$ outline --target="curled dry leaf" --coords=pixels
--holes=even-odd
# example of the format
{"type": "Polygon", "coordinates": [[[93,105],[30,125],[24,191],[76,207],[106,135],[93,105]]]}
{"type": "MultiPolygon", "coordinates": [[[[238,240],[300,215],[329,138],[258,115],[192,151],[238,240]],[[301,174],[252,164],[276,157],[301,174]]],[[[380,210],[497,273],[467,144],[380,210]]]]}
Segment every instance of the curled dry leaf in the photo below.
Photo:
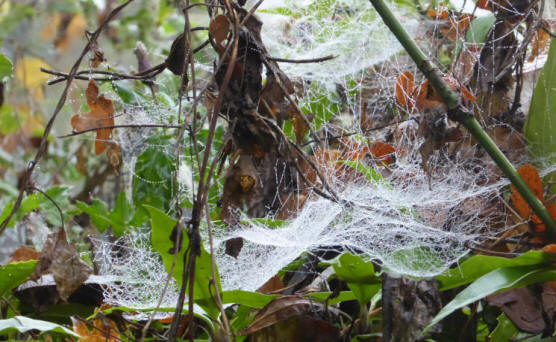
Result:
{"type": "Polygon", "coordinates": [[[42,274],[51,273],[56,283],[57,290],[61,298],[65,300],[78,288],[87,280],[92,271],[91,267],[81,260],[75,247],[68,243],[64,229],[60,229],[58,233],[51,233],[48,237],[43,248],[41,255],[35,269],[34,277],[39,278],[42,274]]]}
{"type": "MultiPolygon", "coordinates": [[[[88,87],[85,93],[87,101],[91,111],[88,113],[74,115],[71,120],[71,124],[75,130],[80,131],[114,125],[114,109],[112,101],[99,94],[99,89],[94,80],[90,80],[88,87]]],[[[106,143],[110,138],[112,128],[96,129],[95,152],[97,155],[103,152],[107,147],[106,143]]]]}
{"type": "Polygon", "coordinates": [[[214,38],[219,48],[222,47],[222,43],[227,37],[230,31],[230,23],[225,15],[219,15],[211,20],[209,27],[209,32],[214,38]]]}
{"type": "Polygon", "coordinates": [[[171,46],[170,52],[165,62],[166,68],[176,75],[180,76],[183,72],[185,67],[186,52],[187,46],[187,39],[186,34],[182,33],[174,40],[171,46]]]}
{"type": "Polygon", "coordinates": [[[104,53],[100,47],[99,46],[97,42],[93,42],[91,45],[92,56],[89,60],[89,65],[93,68],[94,68],[98,67],[101,63],[106,61],[105,56],[104,58],[104,53]]]}
{"type": "Polygon", "coordinates": [[[410,72],[406,71],[397,78],[395,88],[395,92],[397,103],[404,108],[408,107],[410,108],[414,105],[413,94],[415,86],[414,79],[414,75],[410,72]]]}
{"type": "MultiPolygon", "coordinates": [[[[529,62],[533,62],[539,55],[546,54],[548,53],[548,49],[550,45],[550,35],[544,28],[539,28],[535,34],[532,41],[531,46],[531,53],[528,59],[529,62]]],[[[551,25],[547,20],[543,20],[543,25],[550,29],[551,29],[551,25]]]]}
{"type": "Polygon", "coordinates": [[[119,145],[113,141],[110,141],[106,143],[106,153],[110,164],[114,169],[117,174],[117,169],[121,162],[121,149],[119,145]]]}

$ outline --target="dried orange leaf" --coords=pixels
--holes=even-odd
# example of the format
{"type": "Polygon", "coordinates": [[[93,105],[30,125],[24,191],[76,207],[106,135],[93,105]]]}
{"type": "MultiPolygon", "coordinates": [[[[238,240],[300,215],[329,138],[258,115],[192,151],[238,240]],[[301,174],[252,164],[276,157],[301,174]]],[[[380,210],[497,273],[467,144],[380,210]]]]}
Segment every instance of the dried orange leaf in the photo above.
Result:
{"type": "MultiPolygon", "coordinates": [[[[71,123],[75,130],[80,131],[114,125],[114,120],[113,116],[114,112],[113,104],[111,100],[105,98],[103,94],[99,96],[99,89],[94,80],[90,80],[88,87],[85,93],[86,95],[87,102],[91,110],[89,113],[79,114],[72,116],[71,123]]],[[[112,129],[110,128],[96,130],[95,151],[97,155],[103,152],[107,147],[106,142],[109,141],[112,129]]]]}
{"type": "Polygon", "coordinates": [[[77,334],[81,336],[81,338],[79,338],[79,342],[88,342],[91,340],[88,338],[90,334],[86,324],[82,321],[73,317],[69,317],[71,318],[73,331],[77,334]]]}
{"type": "Polygon", "coordinates": [[[487,10],[492,11],[492,7],[491,0],[478,0],[476,4],[478,8],[484,9],[487,10]]]}
{"type": "Polygon", "coordinates": [[[393,162],[392,153],[396,152],[395,148],[389,144],[382,142],[378,141],[373,143],[373,145],[371,149],[371,154],[376,158],[382,161],[387,164],[389,164],[393,162]]]}
{"type": "MultiPolygon", "coordinates": [[[[531,46],[531,53],[529,59],[527,60],[531,62],[535,60],[539,55],[543,54],[547,54],[550,43],[550,34],[543,28],[539,28],[535,34],[532,41],[531,46]]],[[[549,22],[543,19],[543,24],[550,29],[551,26],[549,22]]]]}
{"type": "MultiPolygon", "coordinates": [[[[519,174],[525,182],[531,189],[538,198],[542,201],[544,200],[543,191],[542,180],[541,180],[537,170],[533,165],[527,164],[521,167],[517,170],[519,174]]],[[[532,210],[526,201],[516,189],[512,184],[511,187],[512,193],[510,197],[515,208],[518,212],[523,218],[527,218],[531,214],[532,210]]]]}
{"type": "Polygon", "coordinates": [[[542,250],[547,253],[556,253],[556,244],[550,244],[543,247],[542,250]]]}
{"type": "Polygon", "coordinates": [[[396,99],[399,105],[403,107],[408,107],[406,106],[412,105],[413,99],[412,101],[413,92],[415,87],[414,80],[414,75],[410,72],[406,71],[398,77],[396,82],[395,89],[396,99]]]}

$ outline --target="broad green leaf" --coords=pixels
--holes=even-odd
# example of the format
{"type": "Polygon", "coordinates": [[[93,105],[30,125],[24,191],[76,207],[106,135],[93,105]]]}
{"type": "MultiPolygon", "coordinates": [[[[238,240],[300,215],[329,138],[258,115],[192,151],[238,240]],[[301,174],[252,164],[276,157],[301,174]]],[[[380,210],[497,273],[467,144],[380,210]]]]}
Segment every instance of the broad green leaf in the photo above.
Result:
{"type": "Polygon", "coordinates": [[[11,62],[4,54],[0,54],[0,82],[3,82],[5,78],[9,78],[12,74],[13,70],[13,66],[11,62]]]}
{"type": "Polygon", "coordinates": [[[33,330],[39,330],[41,333],[46,332],[50,332],[66,334],[74,337],[79,338],[80,336],[72,331],[60,325],[50,322],[41,320],[33,319],[23,316],[18,316],[8,319],[0,320],[0,336],[4,334],[16,332],[24,333],[33,330]]]}
{"type": "Polygon", "coordinates": [[[165,152],[161,146],[172,144],[169,136],[155,136],[148,139],[149,146],[138,156],[135,166],[135,175],[132,187],[132,199],[137,211],[138,216],[148,217],[148,212],[142,207],[143,203],[160,209],[166,211],[170,209],[170,202],[175,196],[175,185],[173,181],[173,175],[175,168],[174,157],[165,152]]]}
{"type": "MultiPolygon", "coordinates": [[[[327,305],[334,305],[345,301],[358,300],[353,292],[354,291],[340,291],[339,296],[329,299],[327,305]]],[[[305,297],[309,297],[316,301],[323,302],[333,293],[329,291],[327,292],[318,292],[306,294],[305,297]]]]}
{"type": "MultiPolygon", "coordinates": [[[[151,238],[153,249],[159,253],[163,260],[166,270],[170,273],[175,256],[169,252],[174,246],[170,238],[171,232],[176,225],[177,221],[167,215],[162,211],[152,206],[144,205],[150,214],[152,231],[151,238]]],[[[219,314],[219,310],[212,298],[211,286],[209,283],[212,277],[211,257],[201,245],[201,254],[196,257],[196,261],[194,285],[194,301],[205,310],[208,315],[215,320],[219,314]]],[[[181,248],[176,258],[176,263],[172,275],[181,288],[183,282],[184,262],[184,254],[189,244],[189,240],[187,235],[184,230],[181,248]]],[[[221,292],[220,278],[216,269],[216,284],[221,292]]]]}
{"type": "Polygon", "coordinates": [[[533,266],[522,266],[508,267],[496,269],[482,276],[457,295],[454,299],[443,308],[425,329],[427,330],[453,312],[467,305],[483,298],[491,294],[505,290],[526,286],[535,283],[556,280],[556,271],[544,268],[535,265],[533,266]]]}
{"type": "Polygon", "coordinates": [[[122,236],[126,227],[128,226],[133,217],[134,213],[132,208],[126,196],[125,192],[121,191],[117,198],[116,204],[113,210],[109,216],[112,222],[113,233],[117,236],[122,236]]]}
{"type": "Polygon", "coordinates": [[[490,13],[488,16],[476,18],[472,20],[467,31],[466,36],[466,41],[474,43],[485,43],[486,39],[488,33],[493,26],[496,19],[494,14],[490,13]]]}
{"type": "Polygon", "coordinates": [[[498,323],[496,327],[490,335],[490,342],[505,342],[510,341],[513,336],[519,331],[513,322],[503,313],[497,317],[498,323]]]}
{"type": "Polygon", "coordinates": [[[77,201],[76,206],[84,212],[89,215],[93,224],[101,233],[105,231],[112,223],[112,221],[109,215],[108,207],[106,203],[98,199],[94,199],[90,205],[80,201],[77,201]]]}
{"type": "Polygon", "coordinates": [[[542,159],[547,162],[556,163],[556,57],[556,38],[552,38],[548,55],[548,59],[541,72],[534,90],[524,129],[524,133],[527,140],[528,149],[533,157],[542,159]]]}
{"type": "Polygon", "coordinates": [[[135,93],[129,88],[117,82],[111,82],[112,86],[114,90],[118,95],[123,102],[130,105],[137,104],[137,97],[135,93]]]}
{"type": "Polygon", "coordinates": [[[0,297],[5,295],[9,291],[26,281],[28,277],[32,274],[35,268],[37,261],[35,260],[31,260],[29,261],[12,263],[0,266],[0,297]]]}
{"type": "Polygon", "coordinates": [[[345,253],[331,263],[337,276],[344,280],[352,291],[357,300],[362,304],[368,303],[371,299],[381,288],[381,280],[375,273],[374,268],[371,261],[364,261],[361,256],[345,253]]]}
{"type": "MultiPolygon", "coordinates": [[[[41,209],[46,215],[46,220],[51,224],[57,226],[61,226],[61,220],[59,211],[53,203],[41,193],[36,192],[24,198],[20,207],[10,222],[8,226],[13,227],[14,223],[20,220],[28,213],[34,210],[41,209]]],[[[62,211],[69,205],[69,201],[67,193],[68,192],[68,188],[64,186],[55,186],[45,191],[45,193],[51,197],[60,207],[62,211]]],[[[0,223],[6,218],[13,208],[14,202],[10,201],[4,208],[0,216],[0,223]]]]}
{"type": "Polygon", "coordinates": [[[262,294],[257,292],[253,292],[240,290],[231,290],[229,291],[224,291],[222,294],[222,300],[223,304],[237,304],[242,305],[253,308],[263,308],[274,299],[278,296],[276,295],[270,295],[262,294]]]}
{"type": "Polygon", "coordinates": [[[514,258],[509,258],[493,256],[479,255],[472,256],[463,262],[458,267],[448,270],[435,278],[440,282],[440,290],[446,290],[467,284],[496,269],[505,267],[520,266],[548,265],[556,262],[556,254],[552,253],[547,253],[537,250],[532,250],[514,258]]]}

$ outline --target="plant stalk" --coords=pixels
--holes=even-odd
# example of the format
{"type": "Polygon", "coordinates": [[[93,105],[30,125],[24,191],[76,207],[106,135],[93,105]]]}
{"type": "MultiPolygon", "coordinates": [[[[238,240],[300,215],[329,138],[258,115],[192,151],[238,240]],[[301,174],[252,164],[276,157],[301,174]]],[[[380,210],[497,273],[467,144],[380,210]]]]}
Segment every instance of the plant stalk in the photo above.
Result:
{"type": "Polygon", "coordinates": [[[545,225],[549,234],[552,239],[556,240],[556,223],[547,210],[543,203],[539,200],[517,172],[511,163],[484,130],[476,119],[470,114],[465,114],[464,110],[460,102],[460,95],[451,88],[444,80],[442,75],[439,70],[424,54],[404,28],[383,0],[369,0],[382,18],[384,22],[395,36],[435,89],[438,91],[448,108],[448,114],[450,118],[462,124],[487,152],[510,181],[545,225]]]}

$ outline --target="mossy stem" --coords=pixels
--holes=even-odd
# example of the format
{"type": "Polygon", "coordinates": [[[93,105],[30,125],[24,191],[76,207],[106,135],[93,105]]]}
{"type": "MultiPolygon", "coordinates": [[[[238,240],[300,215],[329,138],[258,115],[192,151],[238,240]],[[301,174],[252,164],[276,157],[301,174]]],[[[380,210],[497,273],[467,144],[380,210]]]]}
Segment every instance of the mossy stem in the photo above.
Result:
{"type": "MultiPolygon", "coordinates": [[[[420,70],[439,93],[447,106],[449,112],[461,112],[462,109],[459,94],[453,90],[444,80],[442,75],[439,70],[424,54],[398,20],[383,0],[369,0],[372,4],[390,30],[396,37],[406,51],[417,65],[420,70]]],[[[462,124],[486,151],[514,186],[545,225],[551,238],[556,240],[556,223],[543,204],[535,195],[517,172],[511,163],[484,130],[476,119],[471,115],[457,115],[452,118],[462,124]]]]}

